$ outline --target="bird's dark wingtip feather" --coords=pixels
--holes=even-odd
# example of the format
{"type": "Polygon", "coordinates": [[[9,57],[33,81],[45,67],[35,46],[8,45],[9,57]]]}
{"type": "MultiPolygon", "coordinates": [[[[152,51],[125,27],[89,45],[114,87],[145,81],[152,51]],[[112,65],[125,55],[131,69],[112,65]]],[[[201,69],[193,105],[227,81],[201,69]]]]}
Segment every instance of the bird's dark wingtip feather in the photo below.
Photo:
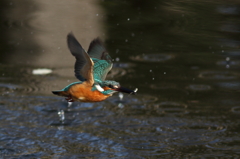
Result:
{"type": "Polygon", "coordinates": [[[82,56],[82,52],[84,51],[81,45],[75,37],[71,31],[67,36],[67,41],[68,47],[70,51],[72,54],[72,55],[77,56],[82,56]]]}
{"type": "Polygon", "coordinates": [[[71,41],[75,41],[76,40],[77,41],[73,33],[74,32],[70,32],[69,34],[68,32],[67,39],[68,45],[71,41]]]}
{"type": "Polygon", "coordinates": [[[71,32],[73,31],[69,32],[67,36],[71,35],[74,36],[73,32],[71,32]]]}
{"type": "Polygon", "coordinates": [[[99,37],[98,37],[94,39],[93,39],[90,44],[88,49],[88,53],[91,52],[92,49],[97,45],[99,45],[103,47],[104,48],[105,48],[103,44],[103,43],[99,37]]]}

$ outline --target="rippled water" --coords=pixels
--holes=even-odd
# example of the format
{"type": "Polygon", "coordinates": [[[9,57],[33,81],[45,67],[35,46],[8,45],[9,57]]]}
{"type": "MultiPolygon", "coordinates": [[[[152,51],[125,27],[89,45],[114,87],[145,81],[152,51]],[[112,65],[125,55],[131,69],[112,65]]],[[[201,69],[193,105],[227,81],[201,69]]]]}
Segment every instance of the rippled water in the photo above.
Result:
{"type": "Polygon", "coordinates": [[[167,1],[99,1],[60,1],[53,3],[44,0],[39,2],[26,0],[19,2],[15,0],[10,2],[3,0],[0,4],[0,26],[3,32],[0,38],[0,128],[0,158],[240,158],[240,122],[239,118],[240,110],[240,74],[239,27],[240,3],[236,1],[227,2],[223,1],[183,1],[179,0],[167,1]],[[100,103],[86,103],[74,102],[71,106],[63,98],[53,95],[50,91],[61,89],[72,82],[76,82],[73,71],[74,59],[70,54],[66,45],[66,34],[72,30],[85,49],[93,38],[99,36],[104,39],[106,46],[114,60],[114,67],[107,78],[119,81],[122,86],[133,89],[137,87],[140,91],[135,95],[117,94],[100,103]]]}

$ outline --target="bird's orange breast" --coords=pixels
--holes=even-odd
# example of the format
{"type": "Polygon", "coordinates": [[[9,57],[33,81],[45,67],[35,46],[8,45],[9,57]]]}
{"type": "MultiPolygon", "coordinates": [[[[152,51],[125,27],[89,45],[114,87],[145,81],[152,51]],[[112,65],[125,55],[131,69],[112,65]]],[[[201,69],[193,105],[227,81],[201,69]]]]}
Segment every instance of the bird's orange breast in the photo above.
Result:
{"type": "MultiPolygon", "coordinates": [[[[111,95],[105,95],[97,90],[93,91],[92,90],[92,86],[88,85],[88,84],[84,82],[81,84],[76,84],[70,87],[70,90],[69,88],[68,92],[73,100],[75,101],[88,102],[99,102],[104,100],[110,96],[111,95]]],[[[109,87],[105,87],[102,89],[106,90],[110,89],[109,87]]]]}

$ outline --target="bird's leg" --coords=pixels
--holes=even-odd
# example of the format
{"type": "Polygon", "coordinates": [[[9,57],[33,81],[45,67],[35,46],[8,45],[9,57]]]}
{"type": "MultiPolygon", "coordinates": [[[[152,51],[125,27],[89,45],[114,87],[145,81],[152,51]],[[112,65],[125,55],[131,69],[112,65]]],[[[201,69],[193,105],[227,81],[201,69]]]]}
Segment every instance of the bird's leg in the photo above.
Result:
{"type": "Polygon", "coordinates": [[[73,102],[73,100],[71,96],[67,96],[69,97],[65,98],[68,102],[73,102]]]}

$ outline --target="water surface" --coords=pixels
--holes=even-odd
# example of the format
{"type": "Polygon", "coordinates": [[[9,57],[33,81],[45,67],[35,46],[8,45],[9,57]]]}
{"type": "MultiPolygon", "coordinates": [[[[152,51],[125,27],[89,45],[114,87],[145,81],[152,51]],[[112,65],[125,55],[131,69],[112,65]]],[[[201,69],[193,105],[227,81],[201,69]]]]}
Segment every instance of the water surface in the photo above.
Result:
{"type": "Polygon", "coordinates": [[[240,122],[239,118],[240,110],[240,74],[239,29],[240,3],[236,1],[227,2],[223,1],[183,1],[179,0],[137,1],[73,1],[69,2],[62,0],[54,3],[47,1],[32,1],[26,0],[19,2],[15,0],[10,2],[2,0],[1,5],[1,20],[0,27],[2,31],[0,50],[0,110],[0,157],[5,158],[171,158],[240,158],[240,152],[240,122]],[[92,38],[99,37],[105,40],[106,47],[114,60],[114,67],[107,78],[119,81],[121,85],[132,89],[137,87],[139,91],[137,95],[117,94],[100,103],[84,103],[74,102],[70,108],[63,98],[52,95],[50,90],[58,90],[72,82],[77,81],[73,72],[74,59],[66,47],[66,36],[71,30],[86,50],[92,38]],[[64,122],[60,122],[61,112],[64,112],[64,122]]]}

